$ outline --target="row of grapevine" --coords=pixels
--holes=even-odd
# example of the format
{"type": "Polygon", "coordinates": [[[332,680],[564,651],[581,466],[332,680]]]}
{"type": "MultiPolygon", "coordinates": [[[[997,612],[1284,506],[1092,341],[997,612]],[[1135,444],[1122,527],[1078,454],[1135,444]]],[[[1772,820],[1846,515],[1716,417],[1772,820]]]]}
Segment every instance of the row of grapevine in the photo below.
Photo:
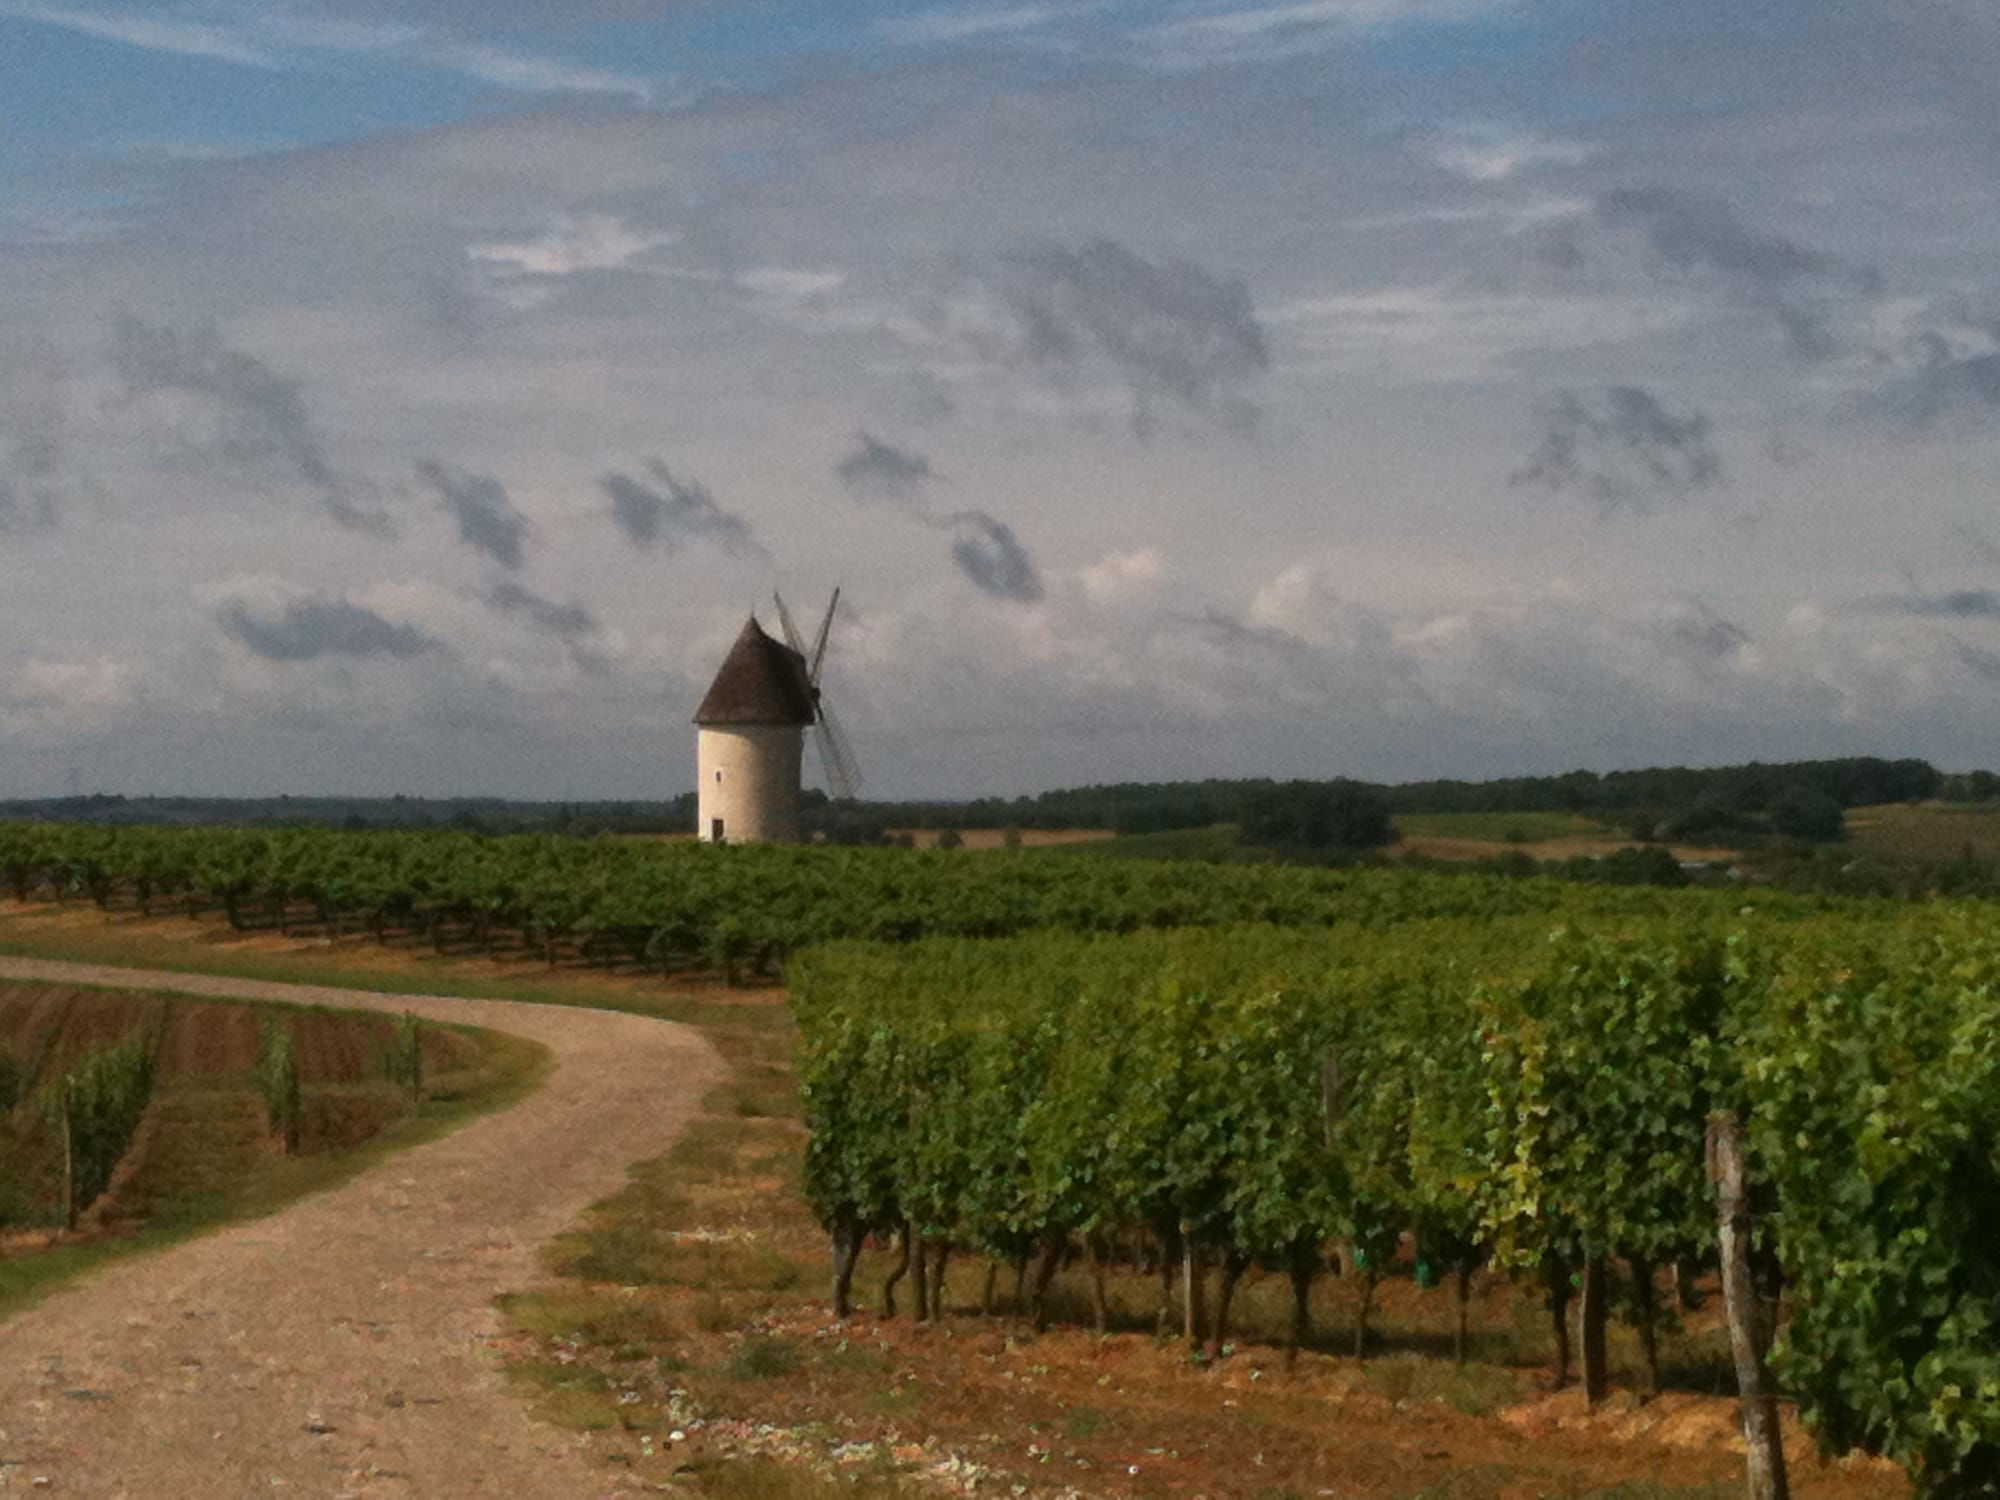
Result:
{"type": "MultiPolygon", "coordinates": [[[[1256,922],[1293,926],[1375,926],[1416,916],[1492,917],[1560,910],[1574,889],[1554,880],[1499,880],[1446,874],[1076,860],[1036,853],[985,854],[816,847],[717,847],[681,842],[315,830],[183,829],[0,823],[0,888],[18,900],[128,897],[146,909],[169,900],[224,910],[238,925],[262,918],[282,925],[303,904],[328,931],[436,930],[446,922],[486,944],[506,934],[529,950],[553,955],[559,945],[581,945],[649,964],[770,970],[810,945],[847,938],[900,941],[926,936],[995,937],[1046,929],[1118,932],[1256,922]]],[[[1593,897],[1593,910],[1644,914],[1691,898],[1729,903],[1726,894],[1695,898],[1647,889],[1607,888],[1593,897]]]]}
{"type": "Polygon", "coordinates": [[[42,1102],[58,1139],[62,1165],[60,1215],[63,1227],[74,1229],[79,1214],[105,1192],[118,1165],[130,1147],[152,1095],[159,1036],[157,1026],[140,1029],[114,1046],[94,1051],[43,1089],[42,1102]]]}
{"type": "MultiPolygon", "coordinates": [[[[1191,1332],[1204,1265],[1221,1270],[1217,1342],[1235,1280],[1254,1264],[1291,1274],[1301,1300],[1332,1246],[1368,1280],[1410,1234],[1429,1274],[1464,1272],[1481,1259],[1585,1294],[1585,1378],[1591,1378],[1592,1298],[1601,1339],[1606,1268],[1620,1260],[1650,1289],[1653,1267],[1708,1256],[1717,1216],[1703,1153],[1712,1118],[1743,1121],[1758,1234],[1751,1260],[1790,1308],[1772,1362],[1823,1444],[1893,1456],[1929,1495],[1993,1494],[2000,1482],[2000,946],[1975,912],[1942,907],[1854,909],[1804,920],[1703,906],[1606,919],[1579,895],[1554,935],[1547,917],[1414,921],[1379,930],[1307,934],[1260,928],[1105,939],[1050,934],[1004,942],[833,945],[802,957],[793,976],[809,1127],[806,1187],[846,1270],[863,1235],[900,1233],[921,1271],[953,1246],[1035,1267],[1039,1286],[1064,1257],[1138,1239],[1184,1264],[1191,1332]]],[[[1642,1293],[1632,1313],[1645,1333],[1651,1307],[1642,1293]]]]}

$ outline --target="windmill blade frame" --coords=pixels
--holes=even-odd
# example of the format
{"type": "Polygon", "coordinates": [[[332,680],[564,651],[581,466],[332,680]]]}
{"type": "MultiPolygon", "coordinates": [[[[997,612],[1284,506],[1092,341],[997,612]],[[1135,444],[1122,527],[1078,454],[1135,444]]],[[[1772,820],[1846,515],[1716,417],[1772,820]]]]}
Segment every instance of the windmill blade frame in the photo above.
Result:
{"type": "MultiPolygon", "coordinates": [[[[804,659],[805,655],[804,644],[793,619],[781,595],[774,590],[773,599],[778,612],[780,625],[788,645],[804,659]]],[[[809,682],[813,675],[809,673],[809,682]]]]}
{"type": "Polygon", "coordinates": [[[831,596],[820,626],[817,632],[813,651],[809,660],[808,681],[816,687],[819,679],[830,637],[830,630],[841,593],[840,587],[836,586],[831,596]]]}
{"type": "Polygon", "coordinates": [[[819,705],[820,718],[814,729],[815,746],[819,754],[828,784],[829,793],[837,800],[856,800],[865,785],[855,761],[850,743],[828,705],[822,700],[819,705]]]}

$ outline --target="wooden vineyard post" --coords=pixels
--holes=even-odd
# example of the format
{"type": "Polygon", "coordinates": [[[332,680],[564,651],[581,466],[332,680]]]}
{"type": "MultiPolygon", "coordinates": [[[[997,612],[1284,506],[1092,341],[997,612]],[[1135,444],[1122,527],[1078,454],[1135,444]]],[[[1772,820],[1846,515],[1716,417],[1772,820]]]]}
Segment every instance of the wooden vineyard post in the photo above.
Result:
{"type": "Polygon", "coordinates": [[[1707,1135],[1708,1170],[1717,1192],[1718,1233],[1725,1304],[1741,1404],[1741,1423],[1746,1445],[1746,1494],[1749,1500],[1788,1500],[1789,1494],[1776,1401],[1765,1365],[1766,1328],[1759,1306],[1750,1255],[1751,1227],[1747,1201],[1741,1125],[1734,1111],[1720,1111],[1710,1117],[1707,1135]]]}
{"type": "Polygon", "coordinates": [[[59,1084],[55,1100],[55,1112],[62,1145],[61,1208],[62,1225],[65,1232],[72,1232],[77,1228],[78,1212],[76,1185],[74,1126],[69,1083],[65,1080],[59,1084]]]}
{"type": "Polygon", "coordinates": [[[1193,1235],[1184,1226],[1182,1233],[1184,1338],[1190,1349],[1199,1350],[1204,1326],[1207,1320],[1205,1302],[1205,1269],[1197,1252],[1193,1235]]]}

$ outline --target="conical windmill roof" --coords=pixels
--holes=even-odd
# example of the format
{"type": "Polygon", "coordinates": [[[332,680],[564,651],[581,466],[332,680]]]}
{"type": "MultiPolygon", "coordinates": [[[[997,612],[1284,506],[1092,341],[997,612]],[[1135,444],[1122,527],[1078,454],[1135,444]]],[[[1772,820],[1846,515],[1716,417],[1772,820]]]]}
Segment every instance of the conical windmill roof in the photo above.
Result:
{"type": "Polygon", "coordinates": [[[693,717],[696,724],[811,725],[817,720],[816,698],[803,656],[764,632],[753,615],[737,638],[693,717]]]}

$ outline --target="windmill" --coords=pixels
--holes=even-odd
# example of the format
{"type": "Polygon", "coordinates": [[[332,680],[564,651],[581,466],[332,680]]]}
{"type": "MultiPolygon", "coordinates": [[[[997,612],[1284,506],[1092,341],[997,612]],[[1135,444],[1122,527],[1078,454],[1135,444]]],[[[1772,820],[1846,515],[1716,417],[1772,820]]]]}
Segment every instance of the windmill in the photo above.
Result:
{"type": "Polygon", "coordinates": [[[830,797],[852,799],[862,785],[849,747],[818,686],[840,592],[836,588],[809,654],[781,598],[775,600],[786,641],[771,638],[752,614],[738,636],[697,710],[697,837],[716,843],[796,842],[800,837],[799,802],[805,731],[812,730],[830,797]]]}
{"type": "Polygon", "coordinates": [[[806,663],[807,679],[817,716],[811,726],[815,749],[820,761],[828,795],[835,800],[853,800],[858,796],[863,784],[849,743],[820,685],[834,615],[840,598],[840,589],[835,587],[809,653],[782,596],[774,592],[774,600],[787,643],[806,663]]]}

